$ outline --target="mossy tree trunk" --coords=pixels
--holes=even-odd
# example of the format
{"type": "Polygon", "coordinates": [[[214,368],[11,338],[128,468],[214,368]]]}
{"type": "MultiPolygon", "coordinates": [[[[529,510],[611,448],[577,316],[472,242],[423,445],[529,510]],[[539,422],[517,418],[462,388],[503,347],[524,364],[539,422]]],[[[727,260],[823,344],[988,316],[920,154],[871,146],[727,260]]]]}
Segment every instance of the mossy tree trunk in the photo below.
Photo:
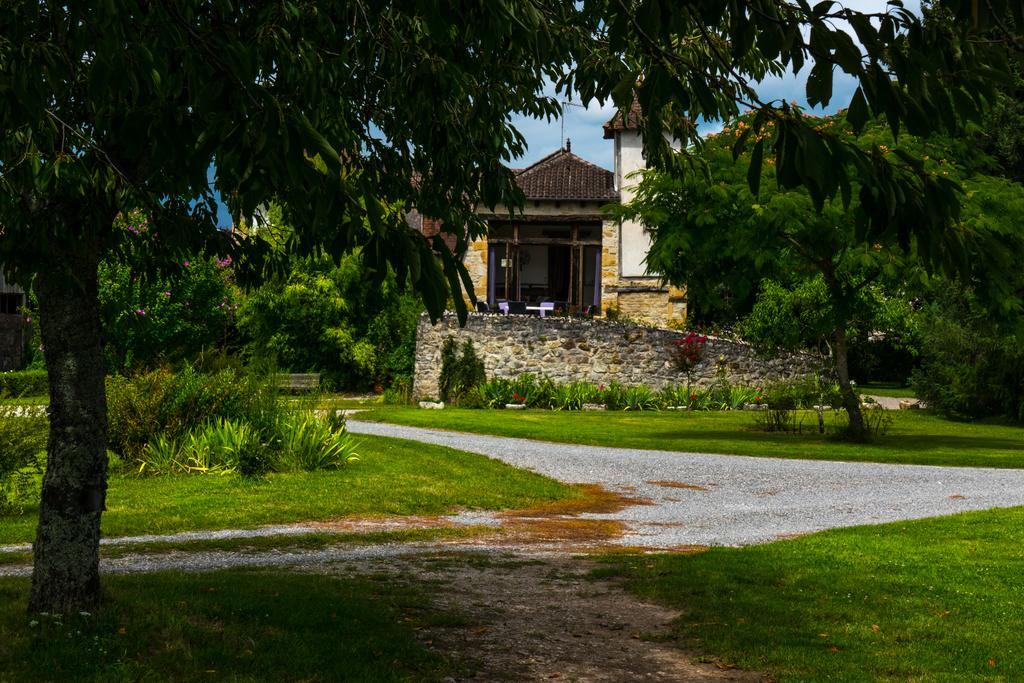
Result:
{"type": "Polygon", "coordinates": [[[98,302],[98,255],[77,253],[59,261],[61,267],[41,269],[35,283],[39,304],[41,334],[50,387],[50,430],[34,554],[34,567],[29,608],[31,612],[65,613],[94,609],[100,600],[99,565],[100,520],[105,504],[107,460],[107,417],[98,302]]]}

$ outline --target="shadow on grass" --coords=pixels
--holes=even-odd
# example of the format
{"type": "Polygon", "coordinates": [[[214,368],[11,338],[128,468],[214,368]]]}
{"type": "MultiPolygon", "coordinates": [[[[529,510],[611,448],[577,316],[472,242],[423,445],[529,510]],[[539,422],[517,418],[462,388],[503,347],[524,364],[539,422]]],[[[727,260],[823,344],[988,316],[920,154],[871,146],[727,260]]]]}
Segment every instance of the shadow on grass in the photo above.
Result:
{"type": "Polygon", "coordinates": [[[317,575],[247,571],[233,571],[194,575],[167,573],[106,578],[106,604],[94,615],[68,617],[61,621],[24,614],[28,580],[0,579],[0,670],[12,680],[325,680],[386,681],[435,679],[449,670],[446,662],[417,642],[412,634],[426,598],[410,587],[317,575]]]}
{"type": "Polygon", "coordinates": [[[1024,664],[1017,655],[1024,616],[1017,595],[1022,508],[972,513],[947,518],[826,532],[795,540],[737,549],[716,549],[693,556],[665,555],[625,560],[630,588],[644,597],[684,610],[676,625],[681,642],[745,668],[766,671],[777,678],[863,680],[972,680],[983,677],[1020,681],[1024,664]]]}

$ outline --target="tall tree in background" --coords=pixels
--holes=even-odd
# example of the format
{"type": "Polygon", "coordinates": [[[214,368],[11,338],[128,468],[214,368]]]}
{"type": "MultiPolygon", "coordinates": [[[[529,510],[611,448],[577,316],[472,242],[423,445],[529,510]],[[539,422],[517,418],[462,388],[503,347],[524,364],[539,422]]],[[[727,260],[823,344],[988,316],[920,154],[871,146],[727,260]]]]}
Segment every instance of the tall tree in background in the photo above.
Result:
{"type": "MultiPolygon", "coordinates": [[[[746,322],[747,331],[766,350],[798,348],[813,340],[823,339],[830,347],[852,438],[866,435],[860,400],[851,383],[847,356],[853,331],[878,329],[887,297],[906,298],[906,292],[925,287],[934,273],[971,282],[998,314],[1020,315],[1024,293],[1016,290],[1016,273],[1024,259],[1024,187],[984,173],[997,167],[965,142],[939,136],[925,140],[904,134],[897,142],[885,124],[870,124],[856,142],[887,157],[905,158],[933,177],[956,183],[968,193],[958,220],[939,232],[918,232],[908,228],[929,210],[928,186],[919,185],[896,218],[902,229],[865,238],[863,206],[846,207],[838,197],[817,208],[810,191],[780,187],[774,162],[770,159],[760,168],[759,194],[749,190],[751,165],[746,155],[734,160],[733,147],[750,127],[753,115],[741,118],[707,141],[702,152],[711,177],[693,176],[682,180],[666,173],[646,173],[634,201],[620,209],[624,216],[642,221],[652,232],[653,245],[647,263],[674,284],[699,283],[690,296],[711,298],[717,288],[775,278],[784,280],[789,290],[772,283],[761,287],[762,298],[746,322]]],[[[809,124],[827,134],[850,137],[853,132],[842,118],[807,117],[809,124]]],[[[913,183],[918,174],[903,170],[913,183]]],[[[704,302],[691,298],[697,308],[704,302]]]]}
{"type": "Polygon", "coordinates": [[[35,275],[51,389],[51,434],[42,496],[30,609],[56,611],[90,608],[98,601],[98,538],[105,493],[105,417],[96,276],[99,260],[122,247],[127,236],[113,226],[117,215],[137,208],[148,213],[154,233],[153,268],[173,262],[184,252],[232,255],[241,267],[256,263],[243,236],[217,231],[214,188],[221,192],[235,215],[252,216],[259,206],[276,199],[294,230],[287,253],[337,255],[360,246],[365,265],[383,276],[386,262],[421,292],[430,311],[437,315],[451,292],[461,314],[467,276],[439,238],[431,246],[383,208],[412,205],[456,230],[460,248],[484,227],[473,213],[474,204],[515,206],[522,200],[504,163],[523,151],[523,137],[508,123],[511,112],[546,118],[559,112],[556,99],[542,95],[544,84],[629,108],[635,90],[642,106],[648,158],[674,171],[687,165],[669,151],[664,134],[699,145],[694,121],[733,117],[744,105],[756,108],[750,157],[753,184],[765,157],[774,155],[778,180],[785,188],[806,187],[816,207],[838,194],[848,203],[853,179],[860,183],[865,239],[908,230],[932,233],[949,223],[958,208],[956,189],[907,160],[895,161],[814,129],[788,104],[758,100],[755,83],[764,74],[809,68],[808,95],[812,103],[830,101],[836,68],[858,81],[848,117],[857,131],[873,116],[884,113],[894,131],[954,130],[985,107],[1006,61],[993,48],[994,17],[1023,14],[1019,2],[949,0],[956,23],[930,27],[895,2],[879,13],[862,13],[827,0],[812,6],[803,0],[705,1],[681,4],[673,0],[496,0],[363,2],[180,0],[173,2],[37,1],[0,6],[0,262],[22,282],[35,275]],[[912,225],[900,225],[921,186],[927,194],[926,210],[912,225]]]}

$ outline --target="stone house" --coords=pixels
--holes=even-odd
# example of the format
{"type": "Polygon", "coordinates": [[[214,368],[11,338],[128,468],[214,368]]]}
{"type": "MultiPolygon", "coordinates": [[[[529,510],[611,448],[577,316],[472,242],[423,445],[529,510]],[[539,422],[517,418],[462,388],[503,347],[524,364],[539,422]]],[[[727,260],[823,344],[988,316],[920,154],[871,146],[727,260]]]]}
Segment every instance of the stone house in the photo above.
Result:
{"type": "MultiPolygon", "coordinates": [[[[614,142],[614,169],[610,171],[572,154],[570,143],[526,168],[513,170],[526,199],[523,210],[512,216],[504,206],[479,212],[489,225],[487,235],[471,243],[464,259],[480,302],[493,312],[501,301],[532,303],[553,302],[558,308],[604,314],[613,309],[622,315],[660,325],[686,320],[685,292],[662,284],[658,278],[647,274],[645,261],[651,241],[641,224],[611,218],[601,209],[607,205],[631,200],[636,181],[630,174],[645,167],[638,121],[639,109],[636,103],[626,116],[618,113],[604,125],[604,138],[614,142]]],[[[438,223],[413,214],[413,221],[427,236],[439,233],[438,223]]]]}

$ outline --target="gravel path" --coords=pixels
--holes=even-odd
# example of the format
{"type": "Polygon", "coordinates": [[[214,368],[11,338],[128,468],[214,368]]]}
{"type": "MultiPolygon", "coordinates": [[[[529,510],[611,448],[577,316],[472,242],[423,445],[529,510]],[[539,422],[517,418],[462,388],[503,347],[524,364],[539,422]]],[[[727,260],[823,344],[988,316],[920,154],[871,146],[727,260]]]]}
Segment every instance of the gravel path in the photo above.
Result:
{"type": "Polygon", "coordinates": [[[621,520],[627,524],[627,533],[613,542],[623,545],[668,548],[690,545],[746,545],[832,528],[921,518],[974,510],[1024,505],[1024,470],[945,467],[776,459],[572,445],[434,430],[351,420],[348,428],[355,433],[405,438],[481,454],[569,483],[598,483],[612,490],[651,500],[653,505],[636,505],[616,513],[585,515],[592,518],[621,520]]]}

